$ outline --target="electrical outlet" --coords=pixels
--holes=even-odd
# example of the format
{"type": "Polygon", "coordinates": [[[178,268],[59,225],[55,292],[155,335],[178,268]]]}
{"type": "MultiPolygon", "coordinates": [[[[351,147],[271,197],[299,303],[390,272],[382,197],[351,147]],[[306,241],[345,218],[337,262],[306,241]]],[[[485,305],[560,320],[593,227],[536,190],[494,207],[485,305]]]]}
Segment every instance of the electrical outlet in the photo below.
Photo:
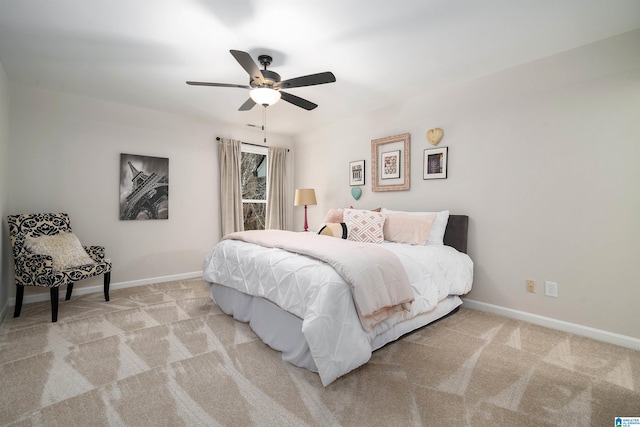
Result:
{"type": "Polygon", "coordinates": [[[554,297],[558,298],[558,284],[555,282],[545,281],[545,295],[547,296],[554,297]]]}
{"type": "Polygon", "coordinates": [[[527,280],[526,282],[526,286],[527,292],[534,293],[536,292],[535,281],[533,280],[527,280]]]}

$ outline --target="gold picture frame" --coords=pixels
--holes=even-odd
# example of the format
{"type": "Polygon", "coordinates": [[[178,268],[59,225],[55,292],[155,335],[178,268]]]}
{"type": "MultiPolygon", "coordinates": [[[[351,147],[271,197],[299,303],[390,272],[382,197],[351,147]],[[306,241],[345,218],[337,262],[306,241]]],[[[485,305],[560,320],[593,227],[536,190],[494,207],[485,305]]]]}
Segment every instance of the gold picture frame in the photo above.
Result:
{"type": "Polygon", "coordinates": [[[404,191],[410,189],[410,133],[406,133],[398,135],[371,140],[371,170],[372,191],[376,192],[387,191],[404,191]],[[398,166],[400,172],[395,175],[391,175],[383,170],[384,164],[383,155],[390,156],[399,160],[398,166]],[[395,154],[396,150],[399,152],[396,158],[395,154]]]}

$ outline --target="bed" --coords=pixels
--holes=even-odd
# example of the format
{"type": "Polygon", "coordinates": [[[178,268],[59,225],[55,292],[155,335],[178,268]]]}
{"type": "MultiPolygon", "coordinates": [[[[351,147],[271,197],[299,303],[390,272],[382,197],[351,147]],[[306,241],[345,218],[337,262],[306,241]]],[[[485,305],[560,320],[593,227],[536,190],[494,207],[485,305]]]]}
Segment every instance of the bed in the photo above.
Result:
{"type": "MultiPolygon", "coordinates": [[[[468,217],[464,215],[449,215],[447,210],[446,217],[439,244],[408,244],[385,240],[377,244],[338,239],[317,234],[274,231],[281,240],[294,241],[293,248],[252,239],[268,236],[270,231],[231,233],[216,245],[204,259],[203,276],[210,287],[210,296],[223,312],[242,322],[247,322],[262,341],[281,353],[283,360],[319,374],[322,384],[326,386],[369,360],[373,351],[456,310],[462,302],[460,296],[470,291],[473,277],[473,263],[467,254],[468,217]],[[374,321],[365,324],[364,309],[356,291],[355,279],[343,270],[342,259],[355,258],[357,253],[366,253],[365,261],[372,260],[373,249],[402,267],[405,273],[399,274],[396,269],[391,277],[381,266],[385,263],[377,260],[369,263],[374,273],[386,278],[407,275],[412,299],[408,306],[405,299],[386,315],[386,308],[375,312],[374,321]],[[330,243],[326,251],[338,254],[326,260],[324,253],[317,254],[316,249],[330,243]]],[[[388,220],[396,211],[384,211],[377,214],[388,220]]],[[[366,276],[366,281],[373,281],[372,276],[366,276]]]]}

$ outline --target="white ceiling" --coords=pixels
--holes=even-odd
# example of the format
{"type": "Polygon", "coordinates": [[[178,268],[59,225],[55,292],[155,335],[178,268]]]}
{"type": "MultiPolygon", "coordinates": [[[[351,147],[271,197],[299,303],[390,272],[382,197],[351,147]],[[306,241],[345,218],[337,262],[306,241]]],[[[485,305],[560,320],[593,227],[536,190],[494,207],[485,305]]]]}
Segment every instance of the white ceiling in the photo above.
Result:
{"type": "Polygon", "coordinates": [[[261,106],[247,112],[236,111],[248,97],[247,89],[188,86],[186,80],[248,84],[248,75],[229,53],[230,49],[248,51],[254,58],[263,53],[273,56],[272,69],[285,79],[331,70],[337,78],[337,83],[287,90],[320,105],[309,112],[282,101],[268,109],[269,131],[294,135],[331,121],[387,106],[419,90],[423,95],[433,88],[473,79],[625,32],[640,28],[640,0],[414,0],[288,0],[0,0],[0,59],[10,82],[89,96],[204,119],[213,119],[240,125],[262,122],[261,106]]]}

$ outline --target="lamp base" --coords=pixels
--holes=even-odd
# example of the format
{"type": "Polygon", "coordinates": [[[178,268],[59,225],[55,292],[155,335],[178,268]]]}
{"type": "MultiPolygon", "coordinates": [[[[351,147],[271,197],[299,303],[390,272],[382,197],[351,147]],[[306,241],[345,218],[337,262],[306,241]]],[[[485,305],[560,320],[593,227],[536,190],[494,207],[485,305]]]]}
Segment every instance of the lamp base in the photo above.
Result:
{"type": "Polygon", "coordinates": [[[307,205],[304,205],[304,232],[308,232],[308,228],[307,213],[307,205]]]}

